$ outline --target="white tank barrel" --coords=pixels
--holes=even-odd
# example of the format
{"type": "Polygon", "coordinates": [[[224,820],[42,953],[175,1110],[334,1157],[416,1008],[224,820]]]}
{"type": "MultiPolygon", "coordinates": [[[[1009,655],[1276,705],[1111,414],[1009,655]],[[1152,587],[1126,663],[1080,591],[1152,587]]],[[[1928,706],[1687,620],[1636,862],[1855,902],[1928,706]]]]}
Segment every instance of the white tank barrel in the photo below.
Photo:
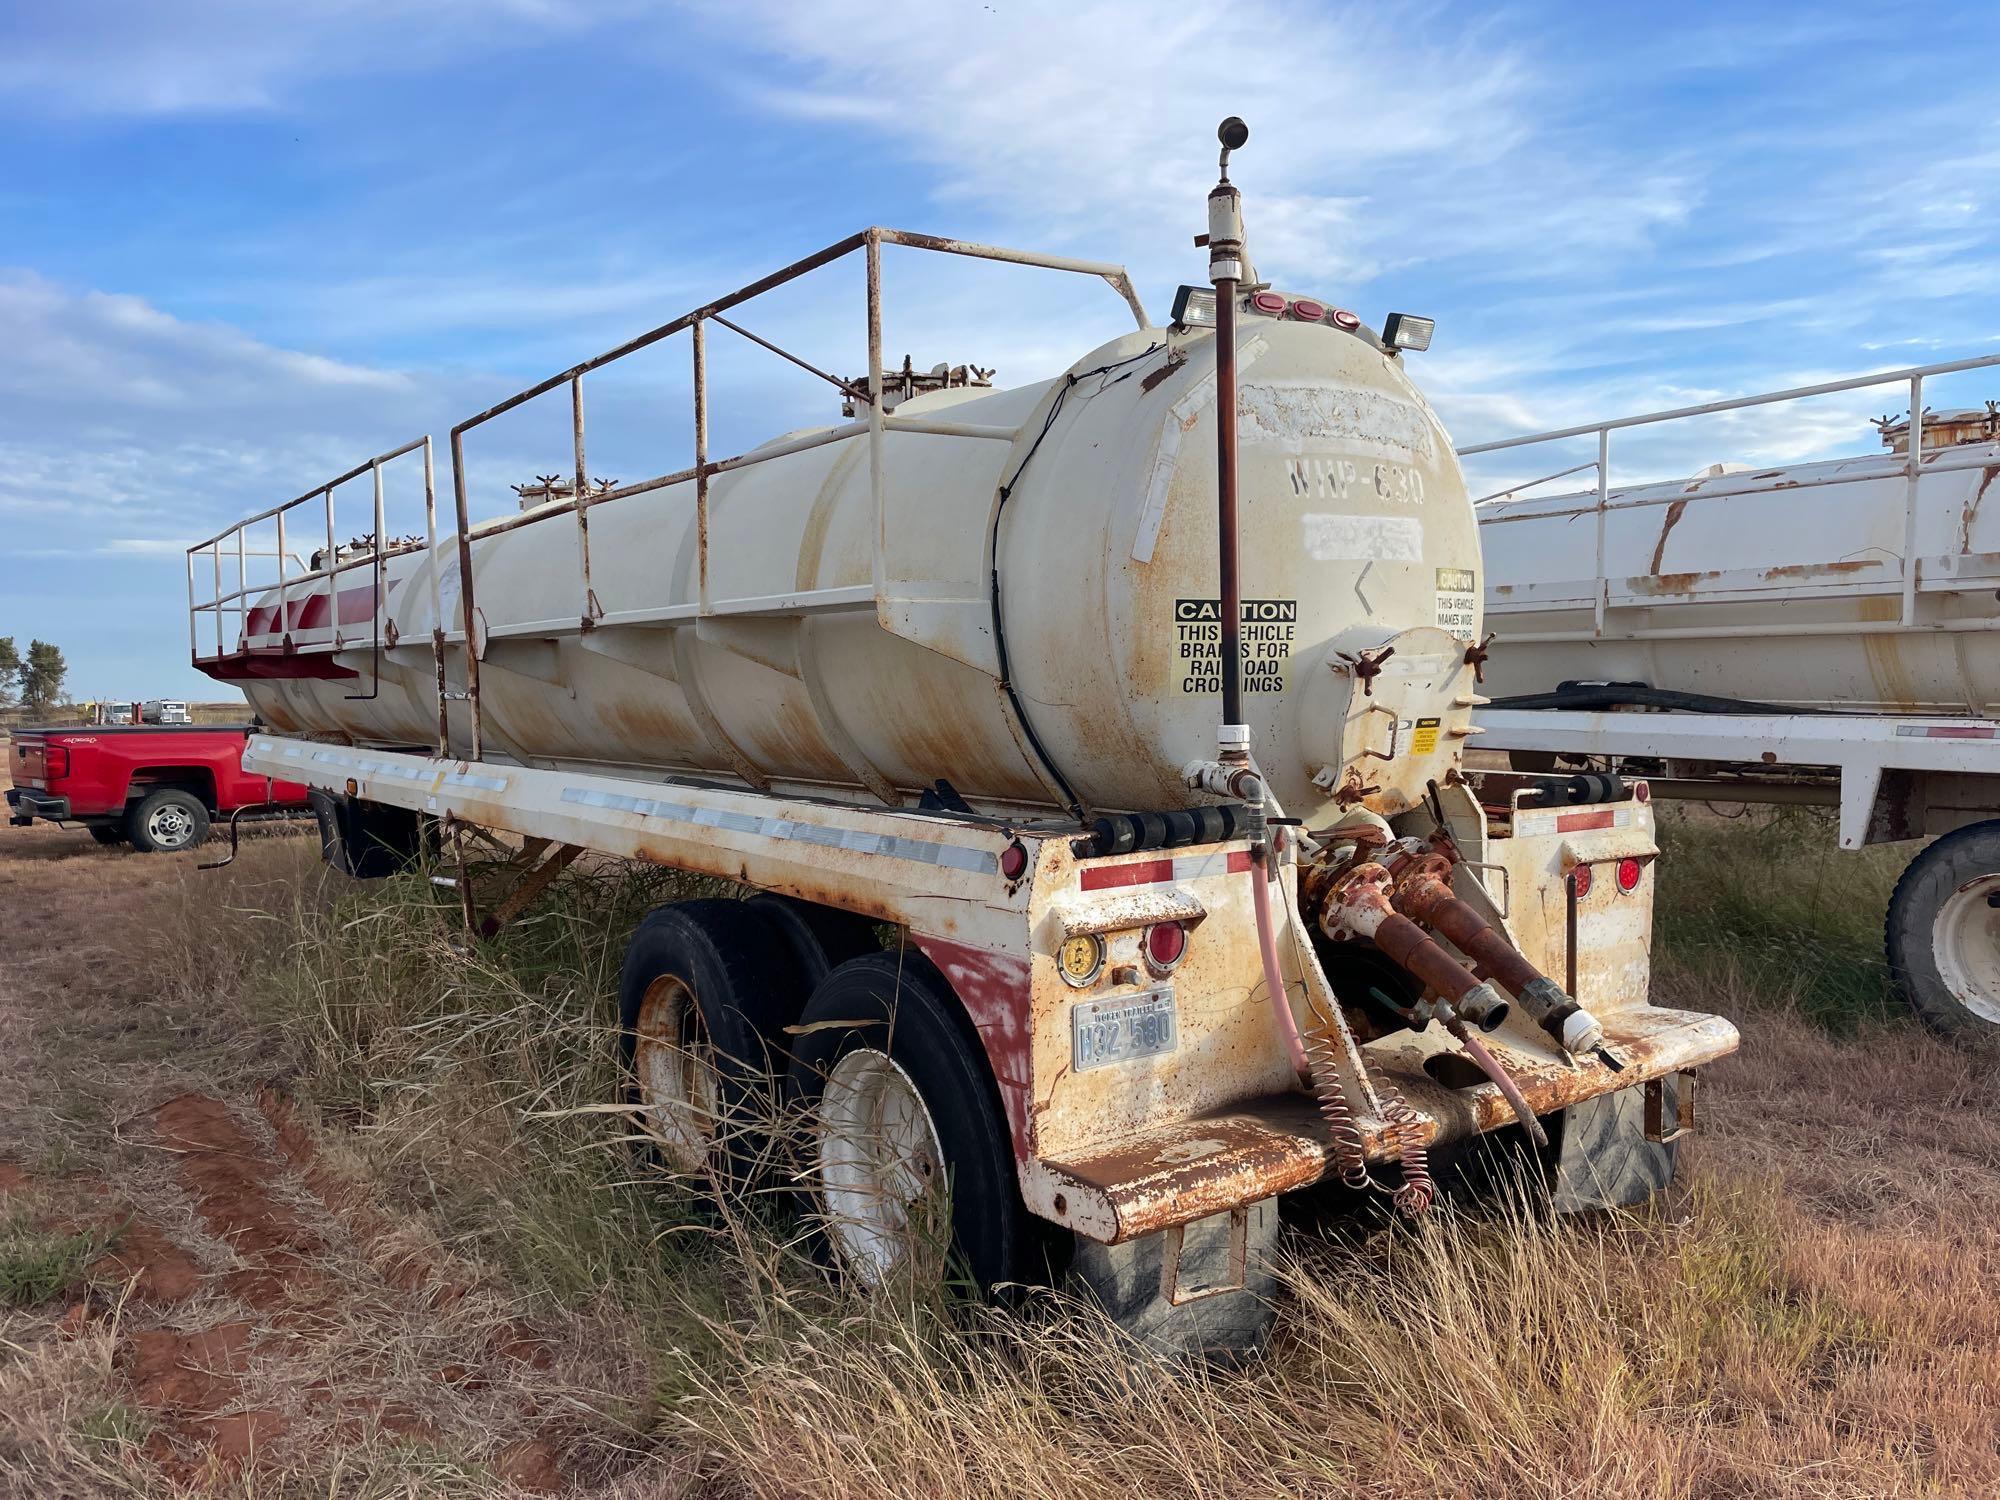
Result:
{"type": "Polygon", "coordinates": [[[1603,566],[1598,566],[1595,490],[1483,506],[1480,511],[1489,628],[1496,632],[1486,691],[1495,698],[1551,692],[1564,681],[1618,681],[1753,703],[1859,712],[1991,715],[2000,711],[2000,661],[1992,632],[2000,629],[2000,502],[1991,500],[2000,454],[1990,413],[1927,413],[1914,505],[1907,470],[1907,420],[1885,430],[1889,452],[1858,458],[1757,469],[1720,464],[1687,480],[1612,490],[1604,517],[1603,566]]]}
{"type": "MultiPolygon", "coordinates": [[[[953,435],[892,431],[884,438],[882,535],[876,536],[868,437],[848,437],[711,478],[706,608],[691,482],[589,507],[590,588],[585,600],[575,516],[558,512],[473,542],[485,755],[537,765],[609,766],[901,805],[941,780],[979,808],[1170,810],[1213,800],[1182,782],[1185,763],[1214,756],[1220,703],[1213,332],[1181,327],[1139,329],[1087,354],[1062,378],[1009,390],[952,388],[906,399],[893,417],[947,426],[953,435]]],[[[1395,814],[1456,766],[1473,700],[1467,647],[1479,630],[1477,529],[1450,442],[1395,355],[1315,304],[1266,295],[1263,311],[1247,299],[1239,326],[1244,708],[1256,756],[1289,813],[1319,820],[1348,805],[1395,814]]],[[[342,679],[240,674],[255,710],[275,729],[413,748],[436,742],[432,568],[448,630],[460,628],[456,545],[387,559],[377,694],[368,567],[341,574],[339,610],[327,608],[325,579],[291,586],[292,649],[344,639],[342,679]]],[[[253,664],[285,651],[274,594],[251,611],[242,644],[253,664]]],[[[465,704],[452,705],[463,745],[465,704]]]]}

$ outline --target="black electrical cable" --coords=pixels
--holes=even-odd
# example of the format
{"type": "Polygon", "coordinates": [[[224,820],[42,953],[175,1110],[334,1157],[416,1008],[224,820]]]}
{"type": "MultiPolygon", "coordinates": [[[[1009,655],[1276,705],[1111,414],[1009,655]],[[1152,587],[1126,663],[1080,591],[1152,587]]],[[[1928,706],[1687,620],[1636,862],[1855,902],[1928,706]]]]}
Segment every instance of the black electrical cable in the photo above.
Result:
{"type": "MultiPolygon", "coordinates": [[[[1101,376],[1143,360],[1166,346],[1156,341],[1137,354],[1078,374],[1067,374],[1039,432],[1010,479],[1000,486],[989,533],[991,557],[991,610],[1000,683],[1029,744],[1043,768],[1063,796],[1067,810],[1082,824],[1089,819],[1076,793],[1037,734],[1025,706],[1013,684],[1003,622],[1001,578],[999,564],[999,527],[1006,503],[1059,416],[1072,389],[1084,379],[1101,376]]],[[[1098,388],[1100,392],[1117,381],[1107,381],[1098,388]]]]}
{"type": "Polygon", "coordinates": [[[1656,687],[1644,682],[1575,680],[1561,682],[1555,691],[1494,698],[1488,706],[1494,709],[1521,710],[1602,710],[1628,706],[1700,713],[1779,715],[1819,715],[1834,710],[1732,698],[1656,687]]]}

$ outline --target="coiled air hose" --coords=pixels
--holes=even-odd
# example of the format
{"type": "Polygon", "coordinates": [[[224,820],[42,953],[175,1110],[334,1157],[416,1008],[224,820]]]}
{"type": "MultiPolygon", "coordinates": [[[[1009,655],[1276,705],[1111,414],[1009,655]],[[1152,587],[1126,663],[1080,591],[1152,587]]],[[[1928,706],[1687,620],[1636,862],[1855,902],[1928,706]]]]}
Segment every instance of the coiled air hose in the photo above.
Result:
{"type": "MultiPolygon", "coordinates": [[[[1251,870],[1253,904],[1267,991],[1287,1052],[1300,1079],[1311,1086],[1331,1139],[1331,1153],[1342,1183],[1355,1191],[1371,1188],[1387,1192],[1398,1209],[1412,1218],[1428,1210],[1434,1198],[1422,1117],[1394,1092],[1383,1089],[1380,1112],[1403,1168],[1403,1182],[1393,1190],[1382,1187],[1369,1169],[1364,1138],[1353,1114],[1339,1066],[1344,1047],[1325,1031],[1317,1032],[1309,1048],[1293,1015],[1277,952],[1269,886],[1274,870],[1265,862],[1272,858],[1268,844],[1263,859],[1253,858],[1251,870]]],[[[1358,1071],[1361,1067],[1358,1051],[1352,1057],[1358,1071]]],[[[1318,962],[1307,950],[1305,961],[1318,962]]]]}

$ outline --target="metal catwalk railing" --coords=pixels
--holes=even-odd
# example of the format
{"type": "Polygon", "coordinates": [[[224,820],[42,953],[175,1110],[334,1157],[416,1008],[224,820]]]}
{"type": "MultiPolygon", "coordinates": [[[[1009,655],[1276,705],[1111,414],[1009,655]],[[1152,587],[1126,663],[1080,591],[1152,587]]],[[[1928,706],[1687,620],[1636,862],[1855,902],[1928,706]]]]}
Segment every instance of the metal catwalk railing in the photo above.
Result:
{"type": "Polygon", "coordinates": [[[579,570],[575,614],[561,619],[513,622],[489,634],[565,634],[616,625],[661,624],[691,618],[878,606],[884,587],[885,501],[884,440],[891,432],[1014,442],[1017,429],[891,415],[884,405],[881,251],[887,245],[1099,277],[1121,296],[1141,329],[1150,324],[1124,267],[872,226],[538,383],[454,426],[450,434],[459,582],[457,629],[446,628],[439,612],[437,550],[430,439],[426,436],[368,462],[290,502],[250,517],[188,551],[190,643],[197,664],[231,654],[223,635],[223,614],[234,604],[240,647],[247,644],[251,594],[269,592],[248,584],[244,538],[249,527],[275,518],[278,528],[278,621],[289,626],[289,589],[311,580],[327,578],[335,624],[331,640],[301,643],[286,632],[283,653],[346,649],[338,634],[337,574],[357,566],[374,565],[375,650],[379,653],[384,610],[382,568],[387,559],[424,546],[431,554],[441,756],[451,752],[449,703],[467,703],[468,755],[479,759],[484,741],[478,662],[483,647],[472,557],[474,541],[565,515],[575,516],[579,570]],[[866,436],[874,520],[872,573],[869,587],[810,590],[782,596],[717,600],[711,597],[709,557],[709,484],[711,477],[848,439],[866,436]],[[693,465],[633,483],[592,490],[586,470],[585,376],[686,330],[692,335],[693,465]],[[711,322],[826,382],[868,411],[859,419],[732,457],[713,459],[708,454],[707,327],[711,322]],[[605,610],[592,584],[589,513],[599,505],[684,484],[694,486],[698,596],[691,605],[605,610]],[[569,497],[475,524],[470,517],[464,447],[467,432],[566,384],[570,391],[574,478],[569,497]],[[833,375],[723,315],[772,290],[857,252],[864,253],[868,372],[864,389],[833,375]],[[424,454],[426,533],[425,541],[383,545],[381,465],[420,447],[424,454]],[[340,561],[335,548],[331,490],[372,469],[375,476],[375,546],[371,555],[340,561]],[[288,575],[284,516],[318,498],[326,507],[327,563],[288,575]],[[449,644],[465,643],[463,690],[447,690],[446,656],[449,644]],[[196,624],[204,611],[215,615],[215,657],[201,656],[196,624]],[[212,598],[196,599],[197,557],[211,559],[215,587],[212,598]],[[224,593],[223,557],[232,538],[238,559],[236,591],[224,593]]]}
{"type": "MultiPolygon", "coordinates": [[[[1984,455],[1924,460],[1922,440],[1923,387],[1926,379],[2000,365],[2000,355],[1989,355],[1648,413],[1467,446],[1457,450],[1461,458],[1587,436],[1597,437],[1597,458],[1484,497],[1475,503],[1481,509],[1506,505],[1541,485],[1584,472],[1596,472],[1595,502],[1564,509],[1489,513],[1479,519],[1482,527],[1532,520],[1590,515],[1595,518],[1595,567],[1592,636],[1604,636],[1611,586],[1606,569],[1606,516],[1612,512],[1770,492],[1756,483],[1721,484],[1682,494],[1614,500],[1609,483],[1611,434],[1615,431],[1889,385],[1907,384],[1912,420],[1907,454],[1884,456],[1879,476],[1848,471],[1798,478],[1792,488],[1851,483],[1864,478],[1904,475],[1906,486],[1900,620],[1875,622],[1881,629],[1904,629],[1916,626],[1918,575],[1914,554],[1919,480],[1924,475],[1985,467],[1991,460],[1984,455]]],[[[1853,625],[1791,627],[1787,632],[1806,633],[1818,628],[1852,631],[1853,625]]],[[[1990,630],[1990,621],[1966,622],[1990,630]]],[[[1647,639],[1674,633],[1652,631],[1647,639]]]]}

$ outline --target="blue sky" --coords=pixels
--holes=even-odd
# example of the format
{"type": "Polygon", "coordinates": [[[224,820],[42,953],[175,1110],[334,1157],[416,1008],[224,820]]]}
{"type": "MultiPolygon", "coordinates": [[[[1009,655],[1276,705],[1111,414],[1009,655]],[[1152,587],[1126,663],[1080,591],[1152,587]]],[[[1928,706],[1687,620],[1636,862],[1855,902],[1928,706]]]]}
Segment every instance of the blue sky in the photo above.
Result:
{"type": "MultiPolygon", "coordinates": [[[[1190,245],[1213,174],[1215,121],[1239,112],[1254,132],[1237,165],[1260,271],[1376,319],[1397,307],[1437,316],[1437,344],[1412,367],[1460,442],[1994,349],[2000,332],[2000,117],[1987,7],[1845,5],[1636,7],[1071,3],[938,0],[919,8],[583,0],[180,0],[0,0],[0,633],[58,641],[80,695],[209,693],[187,666],[181,547],[370,454],[453,422],[536,379],[872,221],[1127,262],[1156,316],[1204,265],[1190,245]]],[[[1121,306],[1099,286],[892,253],[888,283],[891,352],[999,366],[1001,383],[1050,375],[1120,328],[1121,306]]],[[[1866,416],[1901,406],[1885,391],[1726,420],[1629,446],[1618,478],[1665,477],[1719,459],[1778,459],[1867,449],[1866,416]]],[[[591,406],[593,470],[626,480],[687,462],[686,352],[676,345],[607,383],[591,406]]],[[[717,451],[838,414],[809,379],[742,350],[717,354],[717,451]]],[[[858,271],[798,286],[750,324],[851,373],[862,358],[858,271]]],[[[549,404],[474,437],[475,510],[502,509],[505,482],[564,465],[566,411],[549,404]]],[[[1999,375],[1940,387],[1939,403],[2000,395],[1999,375]]],[[[342,533],[365,530],[358,489],[343,492],[342,533]]]]}

